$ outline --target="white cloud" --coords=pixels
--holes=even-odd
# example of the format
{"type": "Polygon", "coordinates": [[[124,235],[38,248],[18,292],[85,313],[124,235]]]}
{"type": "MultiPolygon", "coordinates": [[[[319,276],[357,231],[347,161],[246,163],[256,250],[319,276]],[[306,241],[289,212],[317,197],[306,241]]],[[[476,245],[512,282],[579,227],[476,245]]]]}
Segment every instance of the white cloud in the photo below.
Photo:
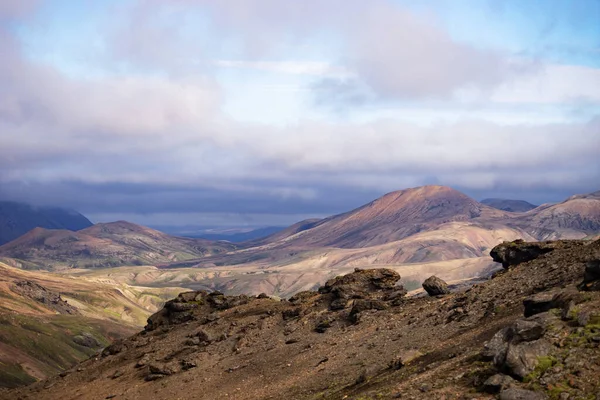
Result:
{"type": "Polygon", "coordinates": [[[589,102],[600,104],[600,69],[588,67],[571,65],[558,65],[550,64],[542,67],[534,74],[527,74],[508,80],[498,87],[491,97],[492,101],[500,103],[562,104],[566,103],[589,102]]]}
{"type": "Polygon", "coordinates": [[[215,65],[226,68],[247,69],[271,72],[296,75],[305,75],[321,77],[331,77],[342,78],[352,76],[350,72],[344,68],[334,66],[327,62],[309,61],[253,61],[231,60],[216,60],[215,65]]]}

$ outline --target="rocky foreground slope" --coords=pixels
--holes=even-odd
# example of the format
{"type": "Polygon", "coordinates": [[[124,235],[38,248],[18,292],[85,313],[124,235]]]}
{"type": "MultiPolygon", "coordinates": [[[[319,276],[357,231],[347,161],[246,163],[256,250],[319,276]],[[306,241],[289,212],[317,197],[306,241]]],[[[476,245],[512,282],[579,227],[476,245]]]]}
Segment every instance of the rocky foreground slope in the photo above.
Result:
{"type": "Polygon", "coordinates": [[[150,318],[144,331],[111,345],[95,356],[58,376],[22,389],[0,392],[3,399],[386,399],[598,399],[600,395],[600,240],[539,243],[509,242],[494,248],[494,258],[506,267],[492,279],[462,292],[432,297],[406,297],[397,273],[389,269],[362,270],[330,280],[316,292],[302,292],[285,301],[278,301],[265,296],[228,296],[200,291],[183,293],[150,318]]]}

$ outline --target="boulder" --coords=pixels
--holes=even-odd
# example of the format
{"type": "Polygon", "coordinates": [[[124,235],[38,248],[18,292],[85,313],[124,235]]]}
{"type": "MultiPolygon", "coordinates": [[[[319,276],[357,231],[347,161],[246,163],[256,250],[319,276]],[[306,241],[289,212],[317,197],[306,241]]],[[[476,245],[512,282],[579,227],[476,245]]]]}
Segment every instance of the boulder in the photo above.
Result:
{"type": "Polygon", "coordinates": [[[581,290],[594,291],[600,291],[600,259],[595,259],[597,260],[588,261],[586,265],[583,282],[579,286],[581,290]]]}
{"type": "Polygon", "coordinates": [[[554,294],[551,292],[543,292],[532,296],[523,300],[524,310],[524,316],[529,317],[536,314],[548,311],[553,308],[557,308],[554,302],[554,294]]]}
{"type": "Polygon", "coordinates": [[[545,400],[548,398],[543,393],[531,391],[514,387],[511,387],[501,391],[499,396],[499,400],[545,400]]]}
{"type": "Polygon", "coordinates": [[[537,258],[555,249],[550,244],[539,242],[533,242],[529,243],[520,239],[512,242],[504,242],[501,244],[496,246],[491,250],[490,255],[495,262],[502,263],[503,268],[508,268],[511,266],[520,264],[537,258]]]}
{"type": "Polygon", "coordinates": [[[508,344],[510,337],[510,327],[506,327],[497,332],[492,338],[492,339],[484,344],[484,348],[481,354],[482,357],[487,360],[493,360],[498,359],[497,363],[502,364],[504,361],[508,344]]]}
{"type": "Polygon", "coordinates": [[[442,295],[450,293],[446,282],[436,276],[432,276],[424,281],[422,285],[425,291],[431,296],[435,296],[442,295]]]}
{"type": "Polygon", "coordinates": [[[496,365],[508,371],[512,375],[523,379],[535,369],[539,362],[539,358],[547,356],[550,352],[552,348],[549,342],[543,339],[541,339],[531,342],[525,342],[517,344],[510,344],[508,347],[503,365],[496,365]]]}
{"type": "Polygon", "coordinates": [[[333,311],[345,309],[348,305],[349,301],[347,299],[341,298],[337,298],[339,299],[334,299],[330,304],[329,308],[333,311]]]}
{"type": "Polygon", "coordinates": [[[104,357],[117,354],[127,349],[128,348],[124,340],[122,339],[118,339],[110,345],[103,350],[101,355],[104,357]]]}
{"type": "Polygon", "coordinates": [[[525,299],[523,302],[524,308],[524,316],[529,317],[539,313],[545,312],[555,308],[563,309],[572,307],[573,305],[581,303],[583,301],[583,297],[574,287],[573,289],[553,290],[538,293],[525,299]]]}
{"type": "Polygon", "coordinates": [[[359,317],[357,316],[362,312],[368,310],[383,310],[389,307],[385,302],[381,300],[362,299],[354,300],[353,306],[351,310],[349,315],[350,319],[354,322],[358,322],[359,317]]]}
{"type": "Polygon", "coordinates": [[[516,344],[523,342],[536,340],[542,337],[546,330],[544,326],[538,322],[534,321],[526,320],[517,320],[511,328],[511,343],[516,344]]]}
{"type": "Polygon", "coordinates": [[[502,329],[495,334],[490,341],[484,344],[484,348],[481,355],[484,359],[491,360],[498,369],[518,378],[522,379],[534,370],[539,362],[539,358],[549,355],[553,347],[543,337],[546,330],[543,322],[545,318],[538,318],[538,320],[530,320],[522,319],[516,321],[511,325],[502,329]]]}
{"type": "Polygon", "coordinates": [[[338,293],[338,297],[355,298],[354,295],[362,295],[366,293],[378,291],[390,291],[396,289],[396,284],[401,278],[399,274],[391,269],[382,268],[380,269],[355,269],[355,271],[347,275],[339,276],[329,280],[319,289],[319,293],[329,293],[334,292],[338,293]]]}
{"type": "Polygon", "coordinates": [[[495,374],[486,380],[483,385],[483,390],[489,393],[495,394],[500,392],[500,391],[505,389],[517,382],[514,379],[507,375],[501,374],[495,374]]]}

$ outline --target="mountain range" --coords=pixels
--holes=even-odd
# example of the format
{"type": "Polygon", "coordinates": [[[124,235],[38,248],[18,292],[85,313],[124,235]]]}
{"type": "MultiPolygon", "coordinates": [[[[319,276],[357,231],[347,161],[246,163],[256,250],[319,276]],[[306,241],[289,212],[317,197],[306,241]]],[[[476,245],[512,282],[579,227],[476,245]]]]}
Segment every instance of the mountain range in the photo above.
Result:
{"type": "Polygon", "coordinates": [[[425,186],[390,193],[354,210],[324,219],[303,221],[266,238],[244,243],[240,250],[183,262],[176,262],[158,266],[176,273],[183,268],[194,267],[213,272],[212,278],[188,283],[188,287],[196,289],[204,287],[234,293],[256,293],[262,291],[273,294],[288,296],[300,290],[310,289],[325,281],[329,276],[350,271],[356,267],[375,267],[386,266],[403,272],[404,279],[416,287],[430,274],[439,274],[445,279],[452,281],[488,275],[493,268],[487,256],[491,248],[503,240],[529,240],[581,239],[600,232],[600,198],[597,192],[587,195],[573,196],[560,203],[543,205],[524,213],[508,212],[484,205],[453,189],[441,186],[425,186]]]}
{"type": "Polygon", "coordinates": [[[357,268],[384,268],[400,274],[404,289],[419,296],[422,281],[433,275],[445,280],[454,288],[468,287],[485,281],[501,267],[489,257],[490,251],[501,242],[522,239],[528,242],[562,239],[582,239],[588,243],[600,233],[600,192],[573,196],[558,204],[545,204],[524,212],[512,212],[485,205],[451,188],[440,186],[426,186],[392,192],[354,210],[322,219],[305,220],[265,237],[238,243],[172,236],[156,230],[123,221],[96,224],[79,230],[36,228],[0,247],[0,319],[3,323],[0,329],[0,362],[0,386],[16,386],[49,376],[85,358],[112,340],[127,336],[144,324],[148,315],[161,307],[166,298],[187,289],[215,291],[231,295],[263,294],[284,297],[319,288],[334,276],[351,273],[357,268]]]}
{"type": "Polygon", "coordinates": [[[581,239],[600,232],[600,192],[573,196],[558,204],[545,204],[525,212],[509,212],[485,205],[452,188],[441,186],[423,186],[389,193],[357,209],[326,218],[302,221],[267,237],[236,244],[223,241],[174,237],[152,229],[122,221],[96,225],[79,231],[35,229],[15,240],[0,247],[0,257],[13,260],[25,268],[59,270],[74,268],[101,268],[121,266],[147,266],[144,274],[112,273],[112,277],[128,284],[148,284],[148,275],[159,285],[164,286],[172,282],[195,289],[204,288],[220,290],[230,293],[266,293],[282,296],[313,288],[324,282],[329,276],[350,271],[356,267],[376,267],[385,266],[402,271],[408,287],[417,287],[429,274],[439,274],[444,280],[457,281],[485,276],[495,268],[488,257],[490,249],[503,240],[523,239],[529,240],[581,239]]]}

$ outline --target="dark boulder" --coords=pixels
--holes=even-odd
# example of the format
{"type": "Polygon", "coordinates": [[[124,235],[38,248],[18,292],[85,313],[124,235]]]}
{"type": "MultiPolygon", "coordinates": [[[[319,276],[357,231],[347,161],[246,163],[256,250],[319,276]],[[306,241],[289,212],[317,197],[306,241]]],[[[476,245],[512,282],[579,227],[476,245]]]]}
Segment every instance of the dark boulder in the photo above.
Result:
{"type": "Polygon", "coordinates": [[[486,380],[483,385],[483,390],[488,393],[493,393],[491,394],[499,393],[500,391],[505,389],[516,383],[514,379],[507,375],[501,374],[495,374],[486,380]]]}
{"type": "Polygon", "coordinates": [[[550,245],[546,243],[536,242],[531,242],[529,243],[519,239],[512,242],[504,242],[501,244],[496,246],[491,250],[490,255],[495,262],[499,262],[505,268],[533,260],[555,249],[550,245]]]}
{"type": "Polygon", "coordinates": [[[528,317],[551,310],[555,308],[562,309],[568,308],[583,301],[583,296],[576,290],[553,290],[539,293],[529,297],[523,300],[524,310],[524,316],[528,317]]]}
{"type": "Polygon", "coordinates": [[[424,289],[430,296],[434,296],[443,295],[450,293],[447,283],[443,280],[435,276],[432,276],[424,281],[422,285],[424,289]]]}
{"type": "Polygon", "coordinates": [[[588,261],[585,268],[584,279],[580,286],[579,286],[581,290],[594,291],[600,291],[600,259],[595,259],[597,260],[588,261]]]}
{"type": "Polygon", "coordinates": [[[542,292],[523,300],[524,310],[524,316],[529,317],[536,314],[548,311],[553,308],[557,308],[554,302],[554,294],[551,292],[542,292]]]}
{"type": "Polygon", "coordinates": [[[325,293],[338,292],[338,297],[355,298],[360,298],[361,295],[371,292],[382,291],[390,291],[396,288],[396,283],[401,279],[399,274],[391,269],[382,268],[380,269],[355,269],[355,271],[347,275],[339,276],[329,280],[319,289],[319,293],[325,293]]]}

